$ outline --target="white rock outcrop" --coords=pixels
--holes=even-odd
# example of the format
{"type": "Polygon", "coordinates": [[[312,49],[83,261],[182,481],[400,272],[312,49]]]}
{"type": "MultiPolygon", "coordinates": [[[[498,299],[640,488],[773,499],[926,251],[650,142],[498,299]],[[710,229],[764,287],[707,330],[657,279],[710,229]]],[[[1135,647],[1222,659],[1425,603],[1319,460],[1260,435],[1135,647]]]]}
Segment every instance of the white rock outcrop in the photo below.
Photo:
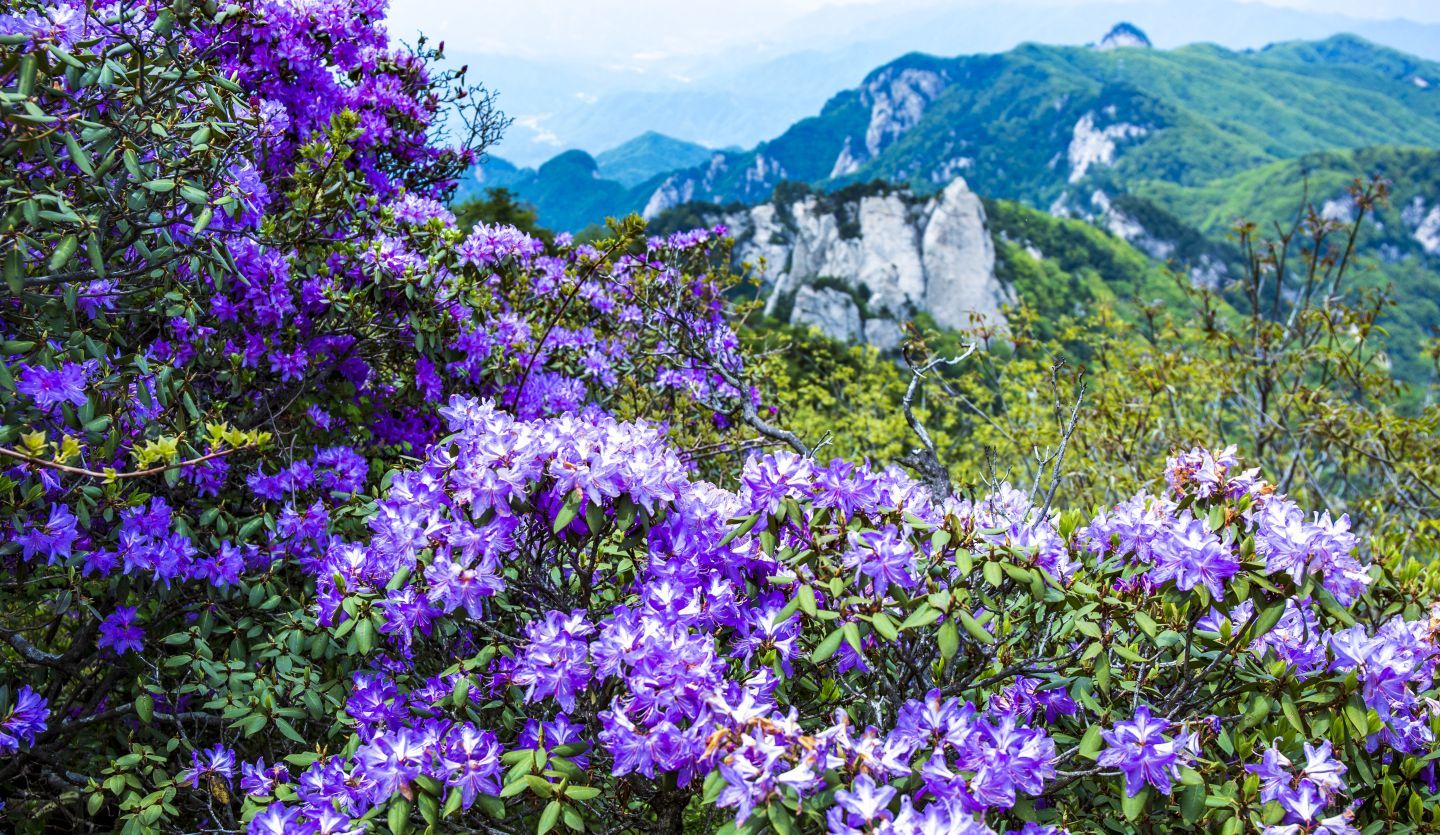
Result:
{"type": "Polygon", "coordinates": [[[1428,255],[1440,255],[1440,204],[1437,204],[1421,219],[1413,234],[1414,238],[1428,255]]]}
{"type": "Polygon", "coordinates": [[[796,292],[791,318],[793,324],[813,325],[831,338],[848,342],[860,342],[864,334],[860,312],[854,300],[849,294],[832,287],[817,288],[803,285],[796,292]]]}
{"type": "Polygon", "coordinates": [[[780,311],[782,299],[792,299],[791,322],[815,324],[831,336],[849,335],[890,351],[901,340],[900,323],[925,310],[943,327],[966,328],[982,323],[1004,326],[1002,307],[1014,298],[995,276],[995,251],[980,198],[971,192],[963,179],[957,178],[938,194],[921,201],[901,191],[868,196],[837,207],[811,195],[780,210],[770,203],[724,218],[737,237],[737,258],[760,267],[769,290],[766,309],[772,315],[780,311]],[[844,284],[865,300],[863,318],[853,296],[830,286],[818,288],[813,285],[821,277],[844,284]]]}
{"type": "Polygon", "coordinates": [[[1094,113],[1086,113],[1077,122],[1072,131],[1072,139],[1067,152],[1070,169],[1069,182],[1075,183],[1082,179],[1093,165],[1109,166],[1114,163],[1118,141],[1143,137],[1149,132],[1145,127],[1122,122],[1109,125],[1103,128],[1096,128],[1094,113]]]}

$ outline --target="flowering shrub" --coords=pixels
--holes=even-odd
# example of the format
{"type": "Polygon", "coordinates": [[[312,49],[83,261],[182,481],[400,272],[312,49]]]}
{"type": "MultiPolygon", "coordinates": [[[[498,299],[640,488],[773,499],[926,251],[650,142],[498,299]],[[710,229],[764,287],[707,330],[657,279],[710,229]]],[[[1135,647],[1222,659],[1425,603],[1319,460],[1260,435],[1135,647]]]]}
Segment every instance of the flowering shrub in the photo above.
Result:
{"type": "Polygon", "coordinates": [[[507,226],[458,227],[442,201],[499,119],[480,97],[470,144],[451,149],[437,138],[441,107],[477,99],[455,76],[430,72],[431,52],[390,46],[378,2],[24,4],[0,17],[4,262],[1,454],[0,777],[12,829],[248,832],[698,830],[928,833],[1183,828],[1336,832],[1434,826],[1435,575],[1417,564],[1368,566],[1347,521],[1299,508],[1226,451],[1178,454],[1147,492],[1101,513],[1058,512],[1005,484],[982,497],[936,496],[901,470],[749,447],[797,438],[769,424],[732,326],[723,229],[648,240],[633,220],[593,247],[559,236],[551,248],[507,226]]]}

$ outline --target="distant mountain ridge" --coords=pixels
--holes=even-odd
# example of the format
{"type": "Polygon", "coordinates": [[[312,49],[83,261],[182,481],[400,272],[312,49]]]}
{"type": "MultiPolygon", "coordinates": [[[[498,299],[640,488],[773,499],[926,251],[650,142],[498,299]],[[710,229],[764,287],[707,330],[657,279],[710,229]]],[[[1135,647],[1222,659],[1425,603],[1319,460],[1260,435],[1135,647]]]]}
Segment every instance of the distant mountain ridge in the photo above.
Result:
{"type": "Polygon", "coordinates": [[[833,186],[873,179],[907,183],[918,189],[937,188],[962,173],[977,192],[1041,206],[1087,198],[1097,184],[1151,179],[1192,186],[1260,165],[1316,151],[1383,145],[1440,146],[1440,87],[1440,66],[1345,35],[1323,41],[1281,44],[1248,53],[1201,45],[1172,50],[1096,49],[1026,45],[1006,53],[947,59],[911,54],[873,72],[860,87],[834,96],[818,116],[801,121],[779,137],[742,154],[726,154],[665,179],[642,207],[649,216],[686,200],[757,202],[784,179],[833,186]]]}
{"type": "Polygon", "coordinates": [[[648,132],[593,157],[583,151],[571,150],[558,155],[535,169],[517,167],[503,158],[493,157],[463,182],[456,196],[457,202],[477,196],[489,188],[506,188],[538,207],[543,223],[556,228],[577,229],[606,218],[631,212],[630,206],[652,191],[664,177],[675,170],[697,165],[716,153],[698,144],[675,139],[655,132],[648,132]]]}
{"type": "Polygon", "coordinates": [[[594,155],[600,177],[614,180],[628,187],[639,185],[657,175],[700,164],[711,156],[713,151],[700,144],[676,139],[651,130],[613,149],[594,155]]]}
{"type": "Polygon", "coordinates": [[[543,222],[560,225],[601,221],[546,198],[566,194],[611,215],[637,211],[649,216],[689,201],[759,203],[786,179],[830,188],[875,179],[907,184],[919,191],[935,190],[962,174],[978,193],[1061,211],[1087,205],[1094,189],[1149,180],[1191,186],[1311,152],[1382,145],[1440,146],[1440,65],[1349,36],[1279,45],[1238,53],[1205,44],[1171,50],[1062,47],[1028,44],[1005,53],[945,58],[912,53],[871,72],[859,87],[834,95],[820,113],[748,151],[717,151],[652,183],[635,178],[607,181],[601,168],[542,165],[535,176],[518,180],[494,163],[484,173],[494,185],[509,179],[522,197],[537,205],[543,222]]]}
{"type": "Polygon", "coordinates": [[[1188,43],[1215,43],[1234,50],[1257,49],[1271,42],[1320,39],[1350,31],[1371,41],[1433,60],[1440,60],[1440,21],[1381,20],[1279,7],[1275,1],[1213,0],[974,0],[961,3],[938,0],[899,0],[895,3],[824,3],[819,11],[785,25],[757,27],[756,44],[712,53],[673,51],[666,59],[639,62],[608,54],[598,63],[580,54],[543,59],[464,51],[465,38],[458,34],[449,47],[454,64],[483,68],[483,81],[501,92],[501,104],[517,120],[496,152],[524,167],[535,167],[564,149],[580,148],[594,155],[650,129],[712,147],[750,146],[781,134],[790,124],[817,112],[835,91],[856,86],[868,72],[910,51],[950,55],[1004,52],[1026,42],[1080,45],[1102,34],[1105,24],[1122,19],[1142,29],[1157,48],[1169,49],[1188,43]]]}

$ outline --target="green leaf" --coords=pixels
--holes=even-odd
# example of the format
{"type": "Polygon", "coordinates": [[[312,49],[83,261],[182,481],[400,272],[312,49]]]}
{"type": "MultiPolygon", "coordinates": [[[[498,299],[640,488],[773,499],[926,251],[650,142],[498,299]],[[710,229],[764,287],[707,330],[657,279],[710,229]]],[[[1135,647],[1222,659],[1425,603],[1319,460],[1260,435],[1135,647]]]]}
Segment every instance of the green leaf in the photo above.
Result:
{"type": "Polygon", "coordinates": [[[528,785],[523,777],[507,784],[500,790],[499,798],[508,798],[520,794],[526,790],[528,785]]]}
{"type": "Polygon", "coordinates": [[[88,156],[81,147],[75,137],[69,133],[65,133],[63,137],[69,158],[88,176],[94,176],[95,170],[88,156]]]}
{"type": "Polygon", "coordinates": [[[964,610],[960,610],[958,614],[960,622],[970,636],[979,643],[989,645],[995,643],[996,638],[990,633],[972,616],[964,610]]]}
{"type": "Polygon", "coordinates": [[[941,626],[937,634],[937,641],[942,658],[949,659],[953,657],[959,648],[958,633],[953,619],[947,619],[941,626]]]}
{"type": "Polygon", "coordinates": [[[284,736],[300,744],[307,744],[307,740],[301,735],[296,730],[284,717],[276,716],[274,719],[274,723],[284,736]]]}
{"type": "Polygon", "coordinates": [[[885,612],[877,612],[872,618],[871,622],[877,633],[888,641],[895,641],[898,637],[898,632],[895,625],[885,612]]]}
{"type": "Polygon", "coordinates": [[[756,513],[745,518],[722,539],[718,545],[722,547],[735,539],[748,533],[754,528],[761,518],[762,514],[756,513]]]}
{"type": "Polygon", "coordinates": [[[906,618],[899,627],[900,631],[934,624],[939,613],[926,602],[921,602],[918,608],[906,618]]]}
{"type": "Polygon", "coordinates": [[[590,800],[600,795],[601,790],[595,787],[571,785],[567,787],[565,794],[568,797],[580,801],[590,800]]]}
{"type": "Polygon", "coordinates": [[[584,494],[578,488],[573,490],[567,495],[564,503],[557,514],[552,526],[552,532],[558,534],[572,523],[576,516],[584,494]]]}
{"type": "Polygon", "coordinates": [[[1268,717],[1271,706],[1270,700],[1262,695],[1256,694],[1242,719],[1241,727],[1245,729],[1255,727],[1268,717]]]}
{"type": "Polygon", "coordinates": [[[807,584],[801,586],[797,593],[798,605],[800,610],[808,616],[813,618],[817,616],[818,608],[814,588],[807,584]]]}
{"type": "Polygon", "coordinates": [[[1358,694],[1352,694],[1344,709],[1345,715],[1361,740],[1369,736],[1369,725],[1368,710],[1358,694]]]}
{"type": "Polygon", "coordinates": [[[1322,586],[1317,586],[1314,590],[1314,595],[1325,611],[1348,627],[1355,624],[1354,616],[1334,598],[1332,594],[1322,586]]]}
{"type": "Polygon", "coordinates": [[[792,835],[795,831],[793,818],[782,802],[777,800],[770,803],[766,809],[768,819],[777,835],[792,835]]]}
{"type": "Polygon", "coordinates": [[[453,790],[447,795],[446,800],[441,812],[441,818],[447,818],[460,810],[463,800],[463,796],[462,792],[458,790],[453,790]]]}
{"type": "Polygon", "coordinates": [[[1193,785],[1188,787],[1182,792],[1180,800],[1181,814],[1186,823],[1193,824],[1203,815],[1206,807],[1206,793],[1204,785],[1193,785]]]}
{"type": "Polygon", "coordinates": [[[1103,742],[1101,725],[1092,725],[1086,731],[1079,742],[1078,751],[1080,755],[1092,760],[1097,758],[1103,742]]]}
{"type": "Polygon", "coordinates": [[[197,235],[203,232],[209,225],[213,217],[213,208],[207,205],[199,213],[195,222],[190,229],[192,235],[197,235]]]}
{"type": "Polygon", "coordinates": [[[153,716],[154,702],[152,697],[147,693],[143,693],[137,697],[134,704],[136,713],[139,718],[143,723],[148,724],[152,721],[153,716]]]}
{"type": "Polygon", "coordinates": [[[537,835],[545,835],[553,829],[559,818],[562,806],[558,800],[552,800],[541,813],[537,827],[537,835]]]}
{"type": "Polygon", "coordinates": [[[1148,802],[1150,790],[1146,785],[1142,790],[1133,796],[1126,795],[1122,800],[1122,811],[1126,819],[1132,821],[1137,821],[1144,812],[1148,802]]]}
{"type": "Polygon", "coordinates": [[[1143,612],[1138,611],[1133,614],[1134,620],[1144,633],[1151,638],[1155,638],[1158,633],[1158,627],[1155,621],[1147,614],[1143,612]]]}
{"type": "Polygon", "coordinates": [[[1298,732],[1305,733],[1305,729],[1303,721],[1296,704],[1289,693],[1282,693],[1281,698],[1281,703],[1282,711],[1289,722],[1298,732]]]}
{"type": "Polygon", "coordinates": [[[367,617],[359,620],[354,630],[357,649],[361,655],[368,655],[374,646],[375,633],[373,625],[367,617]]]}
{"type": "Polygon", "coordinates": [[[70,259],[78,249],[78,238],[73,235],[65,235],[52,254],[47,266],[51,273],[59,271],[70,259]]]}
{"type": "Polygon", "coordinates": [[[176,188],[176,184],[174,180],[164,179],[157,179],[141,183],[141,187],[152,192],[161,194],[170,192],[176,188]]]}
{"type": "Polygon", "coordinates": [[[830,658],[838,649],[843,638],[842,629],[836,629],[824,638],[811,654],[810,659],[813,663],[819,664],[830,658]]]}
{"type": "Polygon", "coordinates": [[[407,800],[397,798],[391,802],[387,815],[387,823],[393,835],[402,835],[409,829],[409,816],[411,808],[410,804],[407,800]]]}
{"type": "Polygon", "coordinates": [[[1262,637],[1271,631],[1283,616],[1287,607],[1285,599],[1274,604],[1264,609],[1258,617],[1253,627],[1252,636],[1256,638],[1262,637]]]}

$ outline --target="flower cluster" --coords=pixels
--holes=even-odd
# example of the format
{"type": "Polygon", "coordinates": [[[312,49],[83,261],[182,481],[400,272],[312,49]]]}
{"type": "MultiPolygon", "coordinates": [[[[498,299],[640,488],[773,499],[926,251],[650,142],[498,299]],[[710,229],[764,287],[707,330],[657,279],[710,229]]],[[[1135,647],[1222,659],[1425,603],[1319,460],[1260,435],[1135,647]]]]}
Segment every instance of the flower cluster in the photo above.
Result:
{"type": "Polygon", "coordinates": [[[25,684],[17,692],[14,703],[0,722],[0,754],[14,752],[23,744],[33,743],[38,735],[47,729],[50,712],[47,701],[25,684]]]}
{"type": "Polygon", "coordinates": [[[1196,734],[1166,735],[1172,724],[1168,719],[1152,715],[1148,706],[1140,705],[1131,721],[1117,723],[1113,728],[1101,732],[1108,746],[1097,759],[1098,764],[1119,769],[1124,776],[1126,792],[1132,796],[1138,794],[1148,783],[1162,793],[1170,793],[1174,781],[1180,778],[1180,769],[1195,752],[1198,747],[1196,734]]]}
{"type": "Polygon", "coordinates": [[[1305,741],[1303,745],[1305,764],[1298,772],[1293,771],[1291,762],[1276,746],[1266,749],[1259,764],[1246,764],[1245,771],[1259,776],[1261,783],[1260,799],[1264,802],[1277,802],[1285,812],[1285,824],[1268,827],[1265,835],[1296,835],[1301,832],[1322,831],[1331,835],[1358,835],[1359,830],[1352,825],[1353,815],[1347,808],[1329,817],[1324,817],[1325,810],[1347,789],[1343,776],[1349,769],[1335,758],[1331,743],[1325,740],[1317,746],[1305,741]]]}

